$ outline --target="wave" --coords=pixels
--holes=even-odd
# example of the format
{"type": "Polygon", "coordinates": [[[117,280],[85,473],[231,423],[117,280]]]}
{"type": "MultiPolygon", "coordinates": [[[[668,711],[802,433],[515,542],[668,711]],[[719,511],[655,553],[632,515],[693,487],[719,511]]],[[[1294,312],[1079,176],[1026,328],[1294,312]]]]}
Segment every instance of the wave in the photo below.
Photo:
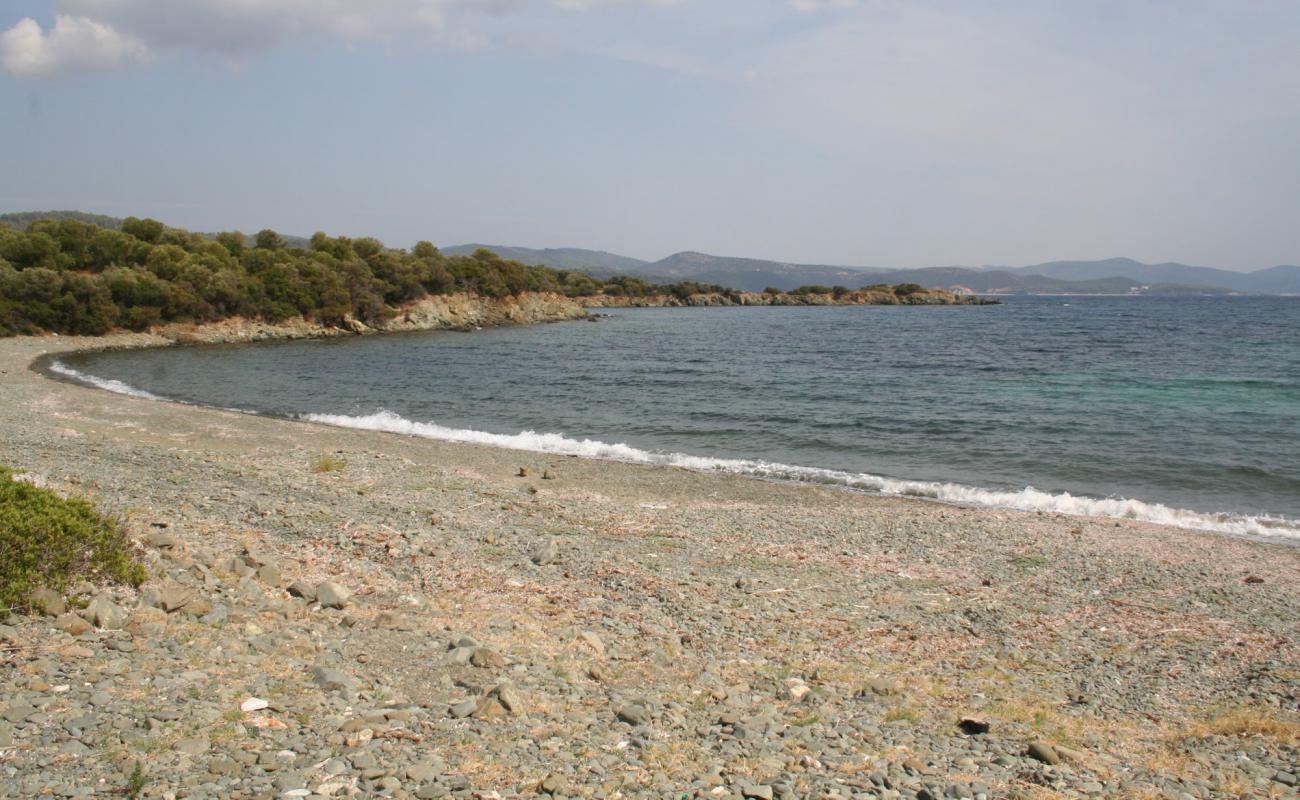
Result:
{"type": "Polygon", "coordinates": [[[144,399],[161,400],[162,398],[147,391],[133,387],[118,380],[102,378],[84,373],[69,367],[57,360],[49,363],[49,371],[61,375],[81,383],[116,393],[144,399]]]}
{"type": "Polygon", "coordinates": [[[299,415],[299,419],[336,426],[396,433],[451,442],[483,445],[559,455],[679,467],[697,471],[718,472],[805,483],[843,487],[882,495],[925,499],[963,505],[1142,521],[1182,528],[1252,537],[1300,541],[1300,523],[1283,518],[1222,513],[1205,513],[1131,499],[1114,498],[1102,499],[1046,492],[1029,487],[1013,492],[951,483],[903,480],[863,473],[854,473],[756,460],[718,458],[646,451],[626,444],[569,438],[561,434],[524,431],[517,434],[500,434],[413,421],[385,410],[371,415],[359,416],[311,413],[299,415]]]}

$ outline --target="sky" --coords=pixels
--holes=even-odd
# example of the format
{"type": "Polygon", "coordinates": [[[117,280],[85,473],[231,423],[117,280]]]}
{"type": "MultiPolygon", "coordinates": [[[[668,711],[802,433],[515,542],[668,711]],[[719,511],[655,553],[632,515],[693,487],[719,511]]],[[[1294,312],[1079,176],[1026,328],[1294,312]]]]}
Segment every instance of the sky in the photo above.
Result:
{"type": "Polygon", "coordinates": [[[64,209],[153,217],[187,229],[375,235],[391,246],[477,242],[534,247],[586,247],[654,260],[682,250],[801,262],[869,266],[1020,265],[1058,259],[1132,258],[1253,269],[1300,261],[1300,2],[1278,0],[367,0],[4,0],[0,13],[0,211],[64,209]]]}

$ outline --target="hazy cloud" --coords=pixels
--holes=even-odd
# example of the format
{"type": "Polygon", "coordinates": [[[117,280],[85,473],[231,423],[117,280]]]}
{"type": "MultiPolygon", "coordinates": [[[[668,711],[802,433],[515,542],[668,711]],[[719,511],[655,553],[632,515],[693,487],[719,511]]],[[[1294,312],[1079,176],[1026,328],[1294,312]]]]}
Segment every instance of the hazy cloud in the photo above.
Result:
{"type": "MultiPolygon", "coordinates": [[[[233,57],[254,53],[300,36],[327,36],[351,42],[411,38],[441,45],[464,46],[477,43],[475,34],[456,25],[458,17],[499,15],[524,8],[527,0],[248,0],[82,0],[60,0],[54,25],[47,31],[36,21],[27,17],[0,36],[0,51],[5,69],[18,76],[38,76],[113,68],[139,63],[169,50],[187,49],[233,57]]],[[[550,0],[550,6],[567,11],[585,11],[631,5],[671,6],[683,0],[550,0]]]]}
{"type": "Polygon", "coordinates": [[[95,70],[113,68],[146,61],[150,58],[150,50],[143,42],[133,36],[122,33],[110,26],[86,17],[58,15],[48,32],[33,19],[24,19],[0,35],[0,57],[6,70],[19,76],[42,76],[70,70],[95,70]]]}
{"type": "Polygon", "coordinates": [[[858,0],[789,0],[789,5],[796,10],[801,11],[814,11],[831,8],[852,8],[858,6],[858,0]]]}

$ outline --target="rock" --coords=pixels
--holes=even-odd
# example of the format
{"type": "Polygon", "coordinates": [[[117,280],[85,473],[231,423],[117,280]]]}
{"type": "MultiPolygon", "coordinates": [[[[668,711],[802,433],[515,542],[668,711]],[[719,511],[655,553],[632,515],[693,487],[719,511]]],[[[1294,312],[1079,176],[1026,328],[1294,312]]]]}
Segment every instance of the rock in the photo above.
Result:
{"type": "Polygon", "coordinates": [[[531,472],[530,468],[526,467],[520,467],[518,470],[517,477],[523,477],[525,478],[530,476],[531,472]]]}
{"type": "Polygon", "coordinates": [[[900,692],[899,688],[895,682],[889,679],[883,678],[875,678],[868,681],[856,694],[860,697],[877,696],[884,697],[897,696],[900,692]]]}
{"type": "Polygon", "coordinates": [[[196,596],[183,606],[181,610],[184,614],[198,618],[205,617],[213,611],[213,605],[205,598],[196,596]]]}
{"type": "Polygon", "coordinates": [[[567,795],[567,783],[564,778],[554,773],[550,773],[538,784],[538,792],[542,794],[553,795],[567,795]]]}
{"type": "Polygon", "coordinates": [[[796,703],[804,701],[811,693],[811,688],[805,684],[803,680],[798,678],[789,678],[785,683],[784,693],[786,698],[796,703]]]}
{"type": "Polygon", "coordinates": [[[93,626],[77,614],[71,613],[64,613],[56,618],[53,624],[57,628],[73,636],[80,636],[93,630],[93,626]]]}
{"type": "Polygon", "coordinates": [[[414,630],[416,626],[409,618],[401,614],[390,611],[383,611],[375,619],[375,625],[380,628],[403,631],[407,631],[414,630]]]}
{"type": "Polygon", "coordinates": [[[85,610],[82,615],[90,621],[97,627],[103,629],[120,630],[127,621],[127,612],[113,602],[107,594],[101,594],[94,599],[85,610]]]}
{"type": "Polygon", "coordinates": [[[475,648],[470,657],[469,662],[472,666],[480,668],[500,668],[506,665],[504,657],[494,650],[484,647],[475,648]]]}
{"type": "MultiPolygon", "coordinates": [[[[175,537],[161,531],[154,531],[144,536],[143,540],[146,545],[163,551],[170,551],[177,547],[179,543],[175,537]]],[[[155,525],[161,525],[166,528],[166,523],[155,523],[155,525]]]]}
{"type": "Polygon", "coordinates": [[[356,683],[355,679],[340,670],[317,665],[313,670],[313,679],[318,686],[327,691],[350,691],[355,689],[356,683]]]}
{"type": "Polygon", "coordinates": [[[474,710],[470,715],[476,719],[487,719],[505,716],[507,712],[504,707],[495,696],[490,696],[482,698],[478,701],[474,710]]]}
{"type": "Polygon", "coordinates": [[[192,756],[201,754],[208,751],[210,744],[209,739],[199,738],[193,738],[191,739],[183,739],[177,742],[174,746],[175,750],[183,754],[192,756]]]}
{"type": "Polygon", "coordinates": [[[449,712],[452,717],[457,719],[461,719],[471,716],[478,706],[478,701],[472,698],[450,705],[449,712]]]}
{"type": "Polygon", "coordinates": [[[141,594],[142,603],[161,609],[169,614],[178,611],[194,599],[194,593],[192,589],[174,582],[169,582],[159,586],[149,587],[141,594]]]}
{"type": "Polygon", "coordinates": [[[966,716],[962,718],[959,723],[959,729],[964,733],[970,735],[976,735],[988,733],[990,729],[990,724],[988,721],[973,717],[966,716]]]}
{"type": "Polygon", "coordinates": [[[456,647],[449,652],[447,659],[450,663],[462,665],[469,664],[478,647],[456,647]]]}
{"type": "Polygon", "coordinates": [[[1051,765],[1059,764],[1061,759],[1055,748],[1046,742],[1036,741],[1029,744],[1026,751],[1026,755],[1039,761],[1051,765]]]}
{"type": "Polygon", "coordinates": [[[328,608],[341,609],[347,605],[352,596],[352,592],[334,581],[325,581],[318,584],[315,588],[315,597],[322,607],[328,608]]]}
{"type": "Polygon", "coordinates": [[[263,583],[273,587],[281,586],[282,580],[281,572],[275,564],[265,564],[258,568],[256,574],[256,578],[263,583]]]}
{"type": "Polygon", "coordinates": [[[511,683],[502,683],[495,688],[492,693],[503,707],[514,716],[525,714],[527,701],[523,693],[511,683]]]}
{"type": "Polygon", "coordinates": [[[1279,770],[1273,778],[1274,781],[1283,785],[1293,787],[1297,786],[1298,780],[1295,774],[1279,770]]]}
{"type": "Polygon", "coordinates": [[[1053,748],[1061,761],[1072,764],[1079,764],[1083,763],[1086,757],[1084,753],[1080,751],[1057,745],[1056,744],[1053,748]]]}
{"type": "Polygon", "coordinates": [[[602,659],[605,655],[605,646],[599,635],[594,632],[585,630],[579,632],[579,638],[584,642],[602,659]]]}
{"type": "Polygon", "coordinates": [[[134,636],[146,636],[157,635],[165,629],[167,614],[160,608],[145,606],[135,609],[132,613],[124,629],[134,636]]]}
{"type": "Polygon", "coordinates": [[[255,568],[267,565],[271,565],[275,564],[275,560],[274,556],[267,552],[256,546],[247,546],[243,549],[242,556],[242,560],[249,566],[255,568]]]}
{"type": "Polygon", "coordinates": [[[247,713],[262,710],[268,708],[270,704],[267,700],[255,697],[250,697],[240,704],[240,711],[247,713]]]}
{"type": "Polygon", "coordinates": [[[755,800],[773,800],[774,794],[773,786],[767,785],[745,784],[741,786],[741,793],[744,798],[751,798],[755,800]]]}
{"type": "Polygon", "coordinates": [[[316,601],[316,587],[304,580],[299,579],[292,582],[287,588],[288,593],[292,596],[302,598],[310,602],[316,601]]]}
{"type": "Polygon", "coordinates": [[[16,724],[22,722],[37,711],[36,709],[22,700],[16,700],[11,702],[1,716],[8,722],[16,724]]]}
{"type": "Polygon", "coordinates": [[[61,595],[48,588],[42,587],[31,593],[30,600],[31,605],[36,609],[47,615],[56,617],[65,613],[67,609],[66,603],[61,595]]]}
{"type": "Polygon", "coordinates": [[[558,544],[554,538],[548,538],[546,541],[536,548],[531,557],[532,562],[537,565],[542,566],[553,564],[557,560],[559,553],[558,544]]]}
{"type": "Polygon", "coordinates": [[[650,711],[645,705],[638,703],[634,703],[623,706],[616,713],[617,718],[621,721],[634,726],[644,725],[649,723],[651,718],[650,711]]]}
{"type": "Polygon", "coordinates": [[[430,782],[436,779],[442,775],[444,768],[432,763],[425,762],[410,766],[405,770],[405,775],[408,780],[418,784],[430,782]]]}

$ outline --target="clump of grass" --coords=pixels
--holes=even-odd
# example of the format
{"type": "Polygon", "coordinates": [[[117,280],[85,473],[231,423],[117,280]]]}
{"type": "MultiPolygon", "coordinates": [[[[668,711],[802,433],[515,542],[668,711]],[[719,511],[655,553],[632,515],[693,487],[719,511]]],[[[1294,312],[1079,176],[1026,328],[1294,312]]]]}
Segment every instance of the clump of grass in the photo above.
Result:
{"type": "Polygon", "coordinates": [[[1276,709],[1265,706],[1245,706],[1224,711],[1211,719],[1194,723],[1188,726],[1187,733],[1193,736],[1217,735],[1227,737],[1242,737],[1257,736],[1275,740],[1283,744],[1300,745],[1300,717],[1280,714],[1276,709]]]}
{"type": "Polygon", "coordinates": [[[13,468],[0,466],[0,608],[27,608],[31,592],[43,587],[62,592],[75,579],[106,580],[137,586],[147,577],[134,549],[114,520],[96,511],[89,502],[78,498],[65,498],[52,491],[16,479],[13,468]]]}
{"type": "Polygon", "coordinates": [[[920,715],[917,710],[909,706],[896,706],[887,710],[884,718],[885,722],[906,722],[911,724],[915,724],[920,721],[920,715]]]}
{"type": "Polygon", "coordinates": [[[343,457],[330,454],[321,453],[315,456],[311,459],[310,465],[313,473],[324,473],[341,471],[346,467],[347,461],[343,457]]]}
{"type": "Polygon", "coordinates": [[[146,787],[147,782],[141,762],[136,761],[125,788],[125,795],[133,800],[140,797],[146,787]]]}

